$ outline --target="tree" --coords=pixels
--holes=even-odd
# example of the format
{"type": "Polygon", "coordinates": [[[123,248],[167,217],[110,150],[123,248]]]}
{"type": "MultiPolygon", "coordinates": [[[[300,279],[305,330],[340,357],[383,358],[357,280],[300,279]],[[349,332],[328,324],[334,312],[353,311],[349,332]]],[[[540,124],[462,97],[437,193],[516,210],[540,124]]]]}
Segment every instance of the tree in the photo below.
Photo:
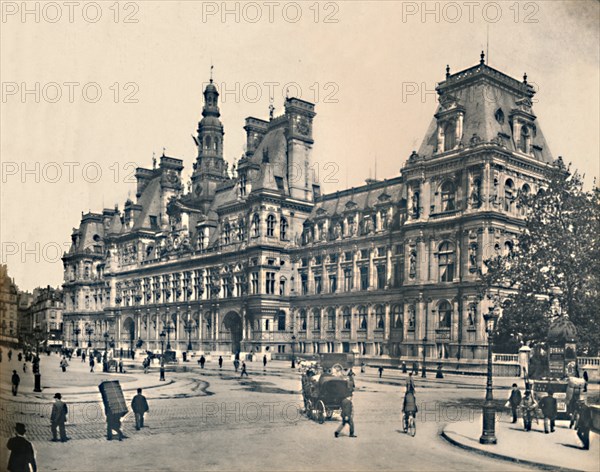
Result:
{"type": "Polygon", "coordinates": [[[484,290],[501,289],[509,294],[503,305],[503,315],[499,321],[495,341],[497,348],[511,352],[522,342],[534,345],[545,342],[549,324],[558,314],[551,309],[553,299],[557,298],[563,313],[575,324],[578,334],[578,349],[581,354],[596,355],[599,347],[600,317],[599,307],[600,303],[600,246],[599,242],[600,204],[600,189],[595,185],[593,191],[583,192],[583,180],[577,172],[571,173],[559,158],[549,172],[547,188],[539,191],[537,195],[519,195],[518,202],[527,209],[525,224],[512,249],[508,254],[485,261],[487,272],[481,276],[484,290]]]}

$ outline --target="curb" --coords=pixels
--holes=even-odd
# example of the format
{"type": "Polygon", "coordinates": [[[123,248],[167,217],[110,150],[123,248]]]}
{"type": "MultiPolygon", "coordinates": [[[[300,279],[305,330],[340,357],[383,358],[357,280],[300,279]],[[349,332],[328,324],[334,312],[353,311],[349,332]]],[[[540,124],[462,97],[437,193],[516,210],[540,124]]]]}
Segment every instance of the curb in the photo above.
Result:
{"type": "Polygon", "coordinates": [[[442,437],[451,444],[465,450],[479,454],[488,457],[515,463],[522,465],[533,467],[543,470],[563,472],[583,472],[579,469],[564,468],[542,463],[520,459],[475,448],[461,443],[451,438],[446,432],[444,427],[441,433],[441,437],[442,437]]]}

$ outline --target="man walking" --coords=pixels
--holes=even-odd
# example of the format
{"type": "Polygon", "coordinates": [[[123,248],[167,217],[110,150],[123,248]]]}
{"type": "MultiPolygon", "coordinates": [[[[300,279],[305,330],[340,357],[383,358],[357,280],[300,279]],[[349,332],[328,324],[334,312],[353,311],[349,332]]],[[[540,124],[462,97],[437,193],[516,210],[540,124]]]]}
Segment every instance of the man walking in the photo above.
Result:
{"type": "Polygon", "coordinates": [[[383,366],[380,366],[378,369],[379,374],[379,378],[382,378],[382,375],[384,370],[383,366]]]}
{"type": "Polygon", "coordinates": [[[12,351],[11,348],[8,352],[8,358],[9,362],[11,361],[12,357],[12,351]]]}
{"type": "Polygon", "coordinates": [[[219,366],[220,370],[221,369],[223,364],[223,360],[222,356],[219,356],[218,362],[219,366]]]}
{"type": "Polygon", "coordinates": [[[21,423],[16,423],[16,435],[8,440],[7,447],[11,452],[7,468],[8,472],[23,472],[32,470],[33,472],[37,472],[37,467],[35,457],[35,452],[32,443],[25,438],[26,430],[25,425],[21,423]]]}
{"type": "Polygon", "coordinates": [[[408,390],[412,390],[414,393],[415,387],[415,386],[412,372],[410,372],[406,383],[406,389],[408,390]]]}
{"type": "Polygon", "coordinates": [[[52,409],[51,416],[51,427],[53,439],[52,438],[53,443],[58,441],[57,434],[57,427],[60,432],[60,438],[61,442],[66,442],[68,439],[66,435],[65,426],[66,419],[68,412],[68,408],[66,404],[62,400],[62,396],[59,392],[54,395],[55,402],[52,409]]]}
{"type": "Polygon", "coordinates": [[[589,436],[589,432],[591,428],[592,424],[591,412],[589,406],[582,402],[580,409],[579,418],[577,424],[577,435],[582,442],[584,450],[589,450],[590,443],[589,436]]]}
{"type": "Polygon", "coordinates": [[[241,373],[240,378],[246,375],[247,378],[248,376],[248,372],[247,374],[246,366],[245,362],[242,362],[241,373]]]}
{"type": "Polygon", "coordinates": [[[553,396],[553,392],[549,389],[547,396],[542,398],[540,401],[540,405],[542,412],[544,416],[544,427],[545,435],[555,431],[555,421],[557,414],[557,401],[553,396]]]}
{"type": "Polygon", "coordinates": [[[202,369],[204,369],[204,367],[206,360],[204,356],[205,355],[201,355],[200,360],[199,358],[199,363],[202,369]]]}
{"type": "Polygon", "coordinates": [[[121,429],[121,415],[112,413],[112,412],[107,406],[106,410],[107,424],[107,440],[113,440],[113,431],[117,432],[119,441],[127,437],[123,433],[121,429]]]}
{"type": "Polygon", "coordinates": [[[93,356],[91,354],[89,358],[90,372],[94,372],[95,361],[93,356]]]}
{"type": "Polygon", "coordinates": [[[240,365],[240,361],[236,358],[237,359],[234,359],[233,363],[235,371],[235,373],[237,373],[240,365]]]}
{"type": "Polygon", "coordinates": [[[63,373],[66,372],[66,369],[68,365],[68,363],[64,355],[60,362],[60,366],[63,373]]]}
{"type": "Polygon", "coordinates": [[[142,395],[142,389],[138,387],[137,391],[137,395],[134,396],[132,400],[131,406],[135,416],[136,430],[139,430],[144,427],[144,414],[149,411],[148,403],[144,395],[142,395]]]}
{"type": "Polygon", "coordinates": [[[337,429],[334,434],[335,437],[338,438],[340,433],[347,423],[349,425],[350,433],[349,437],[353,438],[357,437],[354,433],[353,413],[352,394],[349,395],[349,396],[343,399],[341,405],[342,409],[341,413],[342,417],[342,423],[337,429]]]}
{"type": "Polygon", "coordinates": [[[266,370],[267,362],[267,358],[266,353],[263,357],[263,370],[266,370]]]}
{"type": "Polygon", "coordinates": [[[522,396],[520,391],[516,383],[512,383],[512,390],[508,401],[510,405],[512,412],[512,423],[516,423],[518,415],[517,412],[522,400],[522,396]]]}
{"type": "Polygon", "coordinates": [[[13,396],[16,396],[18,392],[18,388],[20,383],[20,378],[16,370],[13,370],[12,379],[12,392],[13,396]]]}

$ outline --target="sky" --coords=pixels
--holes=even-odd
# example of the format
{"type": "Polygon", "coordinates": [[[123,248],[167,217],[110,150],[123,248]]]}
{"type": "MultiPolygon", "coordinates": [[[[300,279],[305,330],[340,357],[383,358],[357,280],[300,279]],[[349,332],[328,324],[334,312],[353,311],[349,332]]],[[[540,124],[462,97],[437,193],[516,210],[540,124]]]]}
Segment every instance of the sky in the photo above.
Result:
{"type": "Polygon", "coordinates": [[[488,65],[520,80],[525,72],[537,91],[533,108],[552,152],[586,175],[587,188],[599,174],[599,55],[599,3],[580,0],[568,2],[554,1],[530,2],[380,2],[348,1],[326,2],[197,2],[193,1],[81,2],[27,2],[2,2],[0,25],[0,78],[2,95],[0,105],[0,260],[22,290],[63,283],[62,251],[68,250],[72,229],[78,226],[82,212],[100,212],[135,197],[134,167],[151,167],[153,154],[182,158],[188,175],[196,155],[193,139],[202,110],[202,92],[214,65],[213,78],[221,93],[221,119],[225,129],[224,154],[231,164],[244,153],[244,119],[249,116],[267,119],[271,95],[276,115],[282,114],[285,93],[316,103],[314,159],[324,193],[363,184],[366,177],[395,178],[412,150],[418,148],[436,108],[435,84],[444,79],[446,64],[455,72],[478,63],[481,50],[486,50],[488,65]]]}

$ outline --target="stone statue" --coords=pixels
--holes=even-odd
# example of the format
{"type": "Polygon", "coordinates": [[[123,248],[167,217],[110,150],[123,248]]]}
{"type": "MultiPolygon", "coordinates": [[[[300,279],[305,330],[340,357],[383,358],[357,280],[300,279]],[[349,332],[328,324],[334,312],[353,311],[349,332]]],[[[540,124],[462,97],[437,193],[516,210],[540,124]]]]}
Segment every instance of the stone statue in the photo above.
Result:
{"type": "Polygon", "coordinates": [[[415,278],[416,276],[416,260],[417,256],[416,251],[414,251],[414,250],[410,252],[409,261],[409,274],[410,278],[415,278]]]}

